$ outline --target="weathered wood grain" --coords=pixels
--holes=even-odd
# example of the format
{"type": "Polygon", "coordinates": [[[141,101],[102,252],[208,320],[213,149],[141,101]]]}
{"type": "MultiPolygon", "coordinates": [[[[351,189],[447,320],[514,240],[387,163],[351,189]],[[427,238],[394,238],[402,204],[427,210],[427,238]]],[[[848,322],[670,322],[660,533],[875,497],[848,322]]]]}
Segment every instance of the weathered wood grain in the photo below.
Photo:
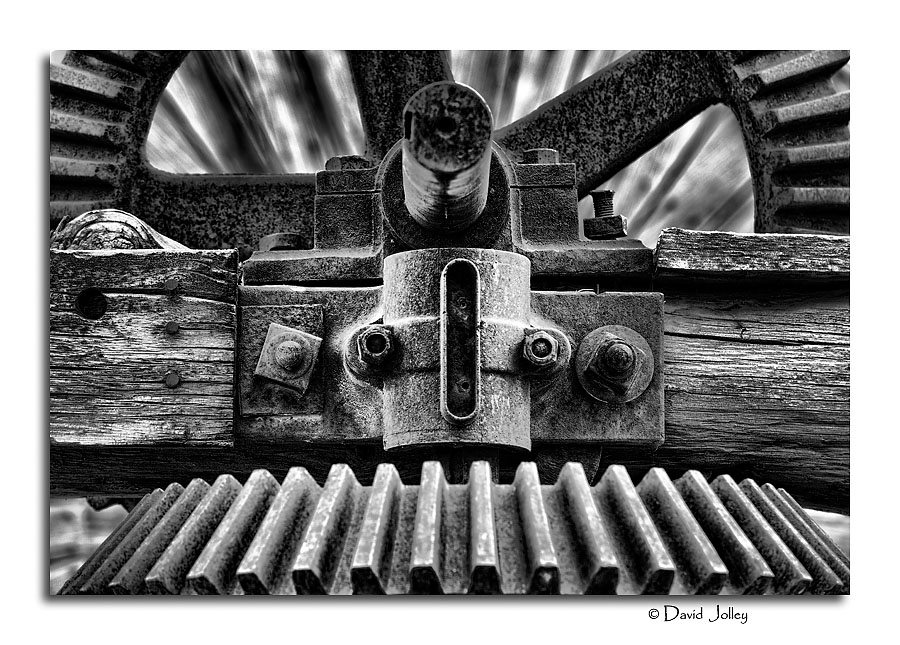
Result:
{"type": "Polygon", "coordinates": [[[236,256],[235,252],[111,251],[51,251],[50,336],[50,440],[53,445],[79,445],[230,446],[233,441],[235,348],[236,336],[236,256]],[[97,320],[83,316],[75,305],[80,294],[89,286],[100,291],[106,310],[97,320]],[[172,275],[179,275],[180,286],[173,294],[161,295],[158,285],[172,275]],[[171,372],[177,373],[180,381],[175,388],[166,387],[165,378],[171,372]],[[177,323],[177,330],[167,327],[168,323],[177,323]]]}
{"type": "Polygon", "coordinates": [[[846,236],[787,234],[741,234],[726,232],[692,231],[674,228],[662,230],[655,253],[655,268],[657,278],[689,277],[731,281],[736,278],[752,278],[756,280],[850,280],[850,238],[846,236]]]}
{"type": "Polygon", "coordinates": [[[164,284],[170,277],[179,280],[176,294],[234,304],[236,296],[237,252],[233,250],[223,251],[178,251],[154,250],[140,250],[50,251],[50,268],[49,275],[51,291],[76,295],[90,285],[103,291],[160,294],[166,293],[164,284]]]}
{"type": "Polygon", "coordinates": [[[727,473],[739,480],[748,477],[782,486],[811,507],[847,512],[849,508],[850,362],[849,293],[845,290],[814,294],[746,295],[736,297],[717,292],[667,295],[665,344],[666,442],[652,454],[612,445],[604,450],[603,463],[625,463],[639,473],[652,466],[663,466],[672,471],[697,469],[711,476],[727,473]]]}

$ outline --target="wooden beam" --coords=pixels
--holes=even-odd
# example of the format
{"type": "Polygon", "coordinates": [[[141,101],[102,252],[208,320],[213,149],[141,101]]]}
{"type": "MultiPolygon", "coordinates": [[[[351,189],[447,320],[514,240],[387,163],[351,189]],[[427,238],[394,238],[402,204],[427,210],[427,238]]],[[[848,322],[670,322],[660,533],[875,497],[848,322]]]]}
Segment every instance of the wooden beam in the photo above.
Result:
{"type": "Polygon", "coordinates": [[[236,251],[51,251],[50,274],[50,444],[95,445],[231,445],[233,441],[237,257],[236,251]],[[178,285],[166,291],[166,282],[175,279],[178,285]]]}
{"type": "Polygon", "coordinates": [[[602,465],[624,462],[635,477],[652,466],[663,466],[671,472],[696,468],[709,476],[727,473],[739,481],[748,477],[785,488],[803,504],[824,510],[849,512],[850,390],[850,363],[849,290],[814,293],[731,295],[720,290],[697,293],[667,293],[665,307],[665,443],[653,453],[613,445],[604,449],[602,465]]]}
{"type": "Polygon", "coordinates": [[[850,281],[850,238],[845,236],[794,234],[741,234],[725,232],[691,231],[674,228],[662,230],[656,249],[655,260],[657,279],[688,278],[721,281],[741,279],[751,279],[757,282],[776,280],[805,281],[850,281]]]}

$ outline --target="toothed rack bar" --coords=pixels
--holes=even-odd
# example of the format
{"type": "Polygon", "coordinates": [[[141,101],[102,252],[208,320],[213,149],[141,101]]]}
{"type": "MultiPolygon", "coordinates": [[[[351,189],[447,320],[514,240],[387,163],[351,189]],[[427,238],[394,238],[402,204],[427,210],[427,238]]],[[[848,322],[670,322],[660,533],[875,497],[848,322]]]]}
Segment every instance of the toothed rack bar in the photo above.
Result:
{"type": "Polygon", "coordinates": [[[590,487],[580,464],[568,462],[554,485],[541,485],[535,464],[522,462],[511,485],[493,484],[488,462],[473,463],[467,485],[448,485],[439,462],[425,462],[419,486],[403,485],[393,464],[380,464],[371,486],[361,486],[348,465],[333,466],[323,489],[304,468],[292,468],[280,484],[267,470],[255,470],[242,487],[231,475],[222,475],[211,485],[198,478],[185,487],[175,483],[147,494],[65,586],[59,594],[360,594],[832,594],[849,593],[849,560],[784,490],[722,475],[709,483],[698,471],[689,471],[673,482],[661,468],[652,468],[635,488],[624,466],[609,466],[597,485],[590,487]]]}

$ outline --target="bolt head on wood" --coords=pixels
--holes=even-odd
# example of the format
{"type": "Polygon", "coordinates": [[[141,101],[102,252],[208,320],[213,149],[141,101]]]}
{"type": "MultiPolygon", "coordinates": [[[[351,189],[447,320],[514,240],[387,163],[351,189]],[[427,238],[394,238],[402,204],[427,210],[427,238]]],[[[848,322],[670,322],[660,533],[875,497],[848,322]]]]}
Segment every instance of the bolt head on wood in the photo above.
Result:
{"type": "Polygon", "coordinates": [[[167,372],[164,378],[164,382],[166,386],[171,389],[176,387],[180,384],[181,380],[180,376],[176,371],[167,372]]]}
{"type": "Polygon", "coordinates": [[[178,290],[179,286],[179,280],[176,278],[170,278],[165,281],[163,286],[165,291],[169,294],[174,294],[178,290]]]}
{"type": "Polygon", "coordinates": [[[170,321],[166,323],[165,329],[168,334],[173,335],[178,333],[180,329],[179,323],[175,321],[170,321]]]}

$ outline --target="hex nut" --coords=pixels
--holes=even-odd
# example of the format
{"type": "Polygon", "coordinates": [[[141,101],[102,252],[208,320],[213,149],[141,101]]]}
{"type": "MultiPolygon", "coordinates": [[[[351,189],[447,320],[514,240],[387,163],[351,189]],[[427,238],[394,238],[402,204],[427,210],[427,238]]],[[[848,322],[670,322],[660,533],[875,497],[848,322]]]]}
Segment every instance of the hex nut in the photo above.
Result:
{"type": "Polygon", "coordinates": [[[360,361],[368,366],[379,367],[385,365],[392,358],[395,351],[395,343],[391,330],[387,327],[380,325],[372,325],[363,329],[357,336],[357,355],[360,361]]]}
{"type": "Polygon", "coordinates": [[[576,358],[576,374],[584,390],[594,399],[609,403],[626,403],[640,396],[649,386],[655,370],[653,353],[646,339],[632,329],[623,326],[611,325],[595,329],[581,341],[576,358]]]}
{"type": "Polygon", "coordinates": [[[556,338],[551,334],[542,330],[527,330],[522,346],[522,351],[524,359],[532,365],[539,368],[545,368],[554,364],[558,360],[559,354],[559,344],[556,338]]]}

